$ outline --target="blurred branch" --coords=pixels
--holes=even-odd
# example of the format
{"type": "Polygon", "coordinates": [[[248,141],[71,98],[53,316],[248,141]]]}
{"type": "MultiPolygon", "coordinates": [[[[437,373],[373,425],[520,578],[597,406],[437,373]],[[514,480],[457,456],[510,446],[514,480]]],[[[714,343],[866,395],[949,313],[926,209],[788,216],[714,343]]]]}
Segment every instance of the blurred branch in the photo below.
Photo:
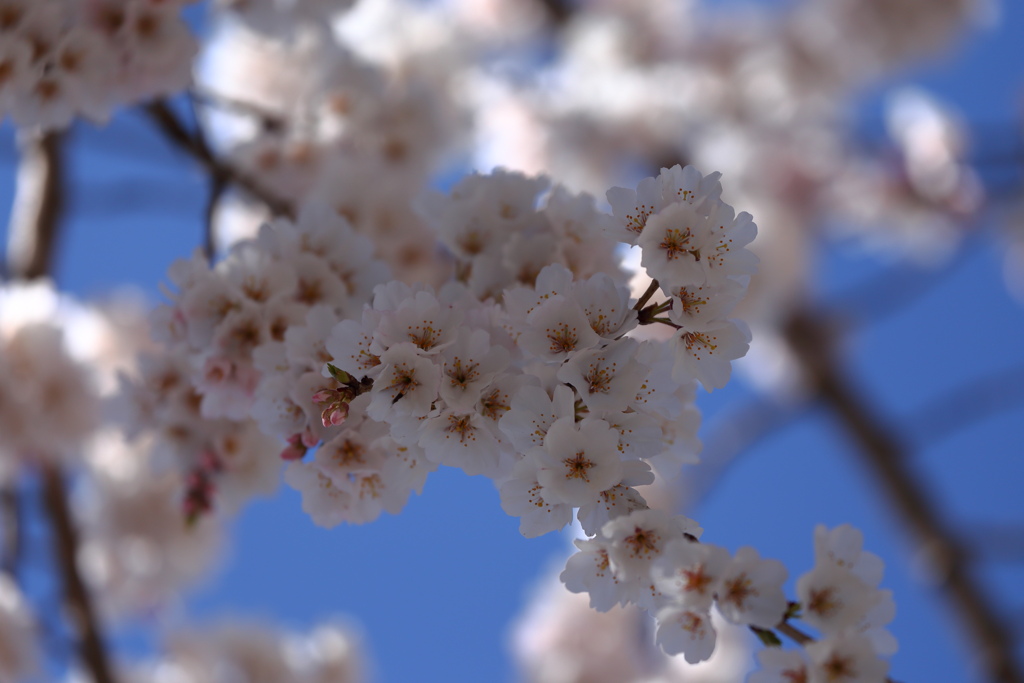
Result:
{"type": "Polygon", "coordinates": [[[826,321],[810,312],[794,314],[786,328],[786,336],[796,355],[801,361],[819,400],[837,417],[882,485],[882,489],[916,538],[921,553],[932,559],[938,585],[949,598],[989,679],[1003,683],[1022,683],[1024,679],[1014,656],[1015,649],[1009,628],[998,615],[969,570],[967,552],[941,520],[938,510],[910,469],[907,449],[853,388],[833,354],[834,341],[826,321]]]}
{"type": "Polygon", "coordinates": [[[786,404],[772,398],[755,398],[746,404],[725,414],[716,420],[713,428],[705,440],[700,466],[690,470],[690,476],[685,479],[684,503],[690,510],[699,505],[738,457],[758,443],[791,424],[793,420],[807,411],[808,407],[806,402],[786,404]]]}
{"type": "Polygon", "coordinates": [[[194,103],[198,103],[208,107],[220,109],[232,112],[258,120],[264,132],[272,133],[282,131],[285,127],[285,120],[283,116],[270,111],[255,104],[209,91],[193,87],[188,92],[189,96],[194,103]]]}
{"type": "Polygon", "coordinates": [[[16,481],[11,481],[4,484],[0,491],[0,515],[2,515],[3,535],[0,570],[16,580],[19,575],[21,560],[24,531],[23,519],[20,499],[16,481]]]}
{"type": "Polygon", "coordinates": [[[924,298],[937,287],[946,281],[956,269],[968,261],[970,247],[977,242],[967,236],[963,246],[957,254],[941,267],[928,269],[922,268],[915,269],[904,263],[898,263],[834,296],[830,301],[830,309],[838,311],[860,324],[875,324],[905,310],[924,298]]]}
{"type": "Polygon", "coordinates": [[[63,164],[61,150],[63,134],[53,132],[42,135],[24,135],[18,138],[21,151],[16,182],[16,192],[9,220],[6,265],[7,276],[14,279],[30,280],[47,276],[51,271],[58,237],[64,197],[63,164]]]}
{"type": "MultiPolygon", "coordinates": [[[[221,173],[211,173],[209,177],[209,192],[204,212],[203,235],[203,250],[208,262],[212,265],[216,254],[215,223],[215,216],[218,205],[229,185],[228,177],[221,173]]],[[[196,106],[196,100],[194,96],[190,98],[192,116],[195,127],[195,136],[198,146],[203,149],[210,149],[208,141],[203,129],[199,113],[196,106]]]]}
{"type": "Polygon", "coordinates": [[[573,0],[537,0],[538,4],[547,12],[550,22],[557,28],[562,28],[571,20],[576,10],[573,0]]]}
{"type": "Polygon", "coordinates": [[[906,420],[912,432],[917,434],[919,442],[924,444],[937,442],[953,433],[989,417],[1024,405],[1024,365],[1006,369],[973,379],[953,389],[929,403],[906,420]]]}
{"type": "Polygon", "coordinates": [[[143,107],[144,111],[168,140],[195,159],[214,177],[221,176],[267,206],[273,215],[295,218],[296,210],[291,202],[273,193],[243,171],[217,158],[201,136],[190,132],[165,101],[156,101],[143,107]]]}
{"type": "Polygon", "coordinates": [[[969,542],[970,550],[973,556],[996,562],[1012,562],[1019,563],[1024,561],[1024,524],[1020,523],[971,523],[971,530],[969,542]]]}
{"type": "Polygon", "coordinates": [[[77,530],[72,520],[62,471],[55,465],[47,464],[42,467],[43,498],[45,511],[51,523],[55,558],[58,563],[64,591],[64,600],[67,617],[77,633],[79,655],[90,673],[93,683],[112,683],[116,682],[105,648],[98,618],[88,590],[80,573],[77,561],[79,543],[77,530]]]}

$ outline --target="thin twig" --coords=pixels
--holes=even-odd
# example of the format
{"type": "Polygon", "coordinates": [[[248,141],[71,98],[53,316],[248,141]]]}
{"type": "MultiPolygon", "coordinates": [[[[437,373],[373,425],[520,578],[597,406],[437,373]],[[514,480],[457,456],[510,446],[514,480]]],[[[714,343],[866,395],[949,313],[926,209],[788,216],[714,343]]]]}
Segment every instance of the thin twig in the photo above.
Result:
{"type": "Polygon", "coordinates": [[[637,311],[641,311],[651,298],[659,289],[659,284],[657,280],[652,280],[646,291],[643,294],[636,303],[633,308],[637,311]]]}
{"type": "Polygon", "coordinates": [[[904,445],[855,392],[833,354],[834,341],[824,320],[813,313],[805,312],[793,316],[786,330],[787,339],[802,363],[819,399],[840,420],[882,486],[884,492],[917,539],[920,549],[932,557],[939,580],[938,585],[949,598],[990,680],[1005,683],[1022,683],[1024,679],[1015,658],[1015,646],[1008,627],[994,608],[969,570],[968,556],[964,548],[942,521],[937,508],[909,466],[908,451],[904,445]]]}
{"type": "Polygon", "coordinates": [[[78,534],[71,517],[63,474],[57,465],[47,464],[42,467],[42,474],[44,509],[51,523],[55,557],[62,577],[66,613],[78,636],[78,649],[80,657],[89,671],[94,683],[115,683],[115,679],[104,644],[98,617],[93,606],[92,599],[78,568],[77,559],[79,545],[78,534]]]}
{"type": "Polygon", "coordinates": [[[282,198],[266,188],[243,171],[218,159],[202,138],[189,132],[174,111],[164,101],[157,101],[142,107],[145,112],[167,139],[194,158],[212,174],[222,176],[265,205],[276,216],[283,216],[295,219],[296,211],[292,202],[282,198]]]}
{"type": "MultiPolygon", "coordinates": [[[[221,200],[229,185],[229,179],[220,172],[211,172],[209,179],[209,192],[204,213],[204,219],[203,250],[208,262],[212,264],[216,254],[215,223],[215,214],[221,200]]],[[[195,97],[190,99],[192,116],[195,129],[194,137],[199,148],[209,150],[210,148],[208,141],[203,129],[196,103],[195,97]]]]}
{"type": "Polygon", "coordinates": [[[783,622],[776,626],[777,630],[801,646],[805,646],[816,641],[811,637],[787,622],[783,622]]]}
{"type": "Polygon", "coordinates": [[[21,151],[17,176],[16,193],[9,220],[6,265],[7,276],[13,279],[32,280],[51,274],[63,207],[64,187],[61,149],[63,136],[59,133],[48,133],[43,135],[26,135],[18,140],[21,151]]]}

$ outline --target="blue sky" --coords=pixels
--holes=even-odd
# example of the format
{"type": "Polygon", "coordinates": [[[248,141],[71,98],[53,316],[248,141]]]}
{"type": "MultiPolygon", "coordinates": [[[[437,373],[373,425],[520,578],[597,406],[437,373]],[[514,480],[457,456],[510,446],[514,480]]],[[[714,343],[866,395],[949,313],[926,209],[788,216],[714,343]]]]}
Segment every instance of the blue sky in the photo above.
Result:
{"type": "MultiPolygon", "coordinates": [[[[230,614],[271,619],[301,630],[335,614],[347,614],[362,625],[380,682],[513,680],[506,635],[535,581],[567,552],[567,540],[555,533],[532,541],[519,536],[516,521],[502,513],[497,492],[489,480],[443,469],[432,475],[422,496],[413,497],[403,513],[362,527],[316,528],[301,510],[298,494],[284,485],[274,499],[255,501],[234,524],[234,542],[224,566],[187,599],[186,614],[198,620],[230,614]]],[[[862,393],[914,448],[911,460],[952,527],[970,537],[984,523],[1023,523],[1020,407],[1000,412],[940,438],[929,438],[935,425],[903,428],[931,399],[976,378],[1024,366],[1024,312],[1003,286],[1001,244],[990,219],[934,287],[893,316],[860,325],[847,341],[848,370],[862,393]]],[[[691,515],[705,527],[706,539],[733,549],[746,544],[783,561],[796,577],[813,563],[812,533],[815,524],[851,523],[865,531],[866,547],[887,560],[885,586],[895,592],[898,613],[892,628],[902,648],[892,661],[892,677],[905,683],[980,680],[969,667],[967,647],[945,606],[921,578],[905,530],[833,419],[823,410],[810,410],[743,454],[691,515]]],[[[105,129],[75,126],[70,143],[71,197],[57,268],[59,285],[85,298],[129,282],[154,297],[171,260],[188,255],[200,241],[205,182],[201,174],[159,140],[139,113],[123,112],[105,129]]],[[[1022,120],[1024,3],[1006,2],[1000,27],[965,41],[957,53],[907,71],[864,94],[858,126],[869,135],[877,132],[879,103],[888,87],[917,83],[961,110],[970,122],[988,127],[1022,120]]],[[[853,251],[831,245],[820,262],[820,300],[826,304],[889,268],[853,251]]],[[[977,572],[1001,608],[1024,628],[1023,557],[1015,563],[981,562],[977,572]]],[[[720,428],[729,413],[749,399],[752,391],[737,381],[724,390],[700,397],[706,428],[720,428]]],[[[9,206],[12,189],[12,131],[5,125],[0,136],[0,207],[9,206]]],[[[1001,149],[1000,138],[982,139],[986,150],[1001,149]]],[[[907,283],[932,276],[908,269],[907,283]]],[[[136,651],[139,638],[126,632],[121,637],[136,651]]]]}

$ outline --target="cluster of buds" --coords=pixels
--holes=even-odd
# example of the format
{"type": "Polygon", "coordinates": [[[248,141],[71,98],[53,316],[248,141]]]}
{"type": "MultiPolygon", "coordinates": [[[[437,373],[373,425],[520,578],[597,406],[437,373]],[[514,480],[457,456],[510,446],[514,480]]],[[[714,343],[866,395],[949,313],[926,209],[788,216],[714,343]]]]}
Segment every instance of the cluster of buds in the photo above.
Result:
{"type": "Polygon", "coordinates": [[[223,465],[218,455],[211,450],[206,450],[200,456],[198,462],[186,476],[183,509],[187,523],[191,526],[203,515],[212,510],[216,488],[214,480],[217,474],[222,473],[223,465]]]}
{"type": "Polygon", "coordinates": [[[373,381],[367,377],[358,380],[348,373],[328,362],[324,371],[342,385],[336,388],[325,388],[315,393],[312,398],[315,404],[324,406],[322,413],[322,423],[325,428],[341,425],[347,417],[349,412],[349,405],[355,397],[373,388],[373,381]]]}

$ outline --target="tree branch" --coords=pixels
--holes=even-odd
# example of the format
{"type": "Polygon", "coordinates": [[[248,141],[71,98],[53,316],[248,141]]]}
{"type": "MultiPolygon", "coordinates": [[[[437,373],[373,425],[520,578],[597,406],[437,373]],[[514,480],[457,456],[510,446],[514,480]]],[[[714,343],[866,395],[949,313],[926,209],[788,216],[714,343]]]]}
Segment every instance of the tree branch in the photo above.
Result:
{"type": "Polygon", "coordinates": [[[917,540],[920,549],[931,558],[939,578],[938,585],[948,597],[970,639],[989,678],[1002,683],[1023,683],[1022,673],[1014,657],[1014,643],[1009,630],[969,571],[968,553],[941,519],[936,507],[908,466],[908,452],[900,441],[857,394],[841,371],[833,353],[833,339],[824,321],[810,312],[794,314],[786,329],[786,337],[802,363],[819,400],[830,409],[843,425],[882,486],[883,490],[917,540]]]}
{"type": "Polygon", "coordinates": [[[16,182],[16,193],[9,220],[6,264],[7,276],[13,279],[33,280],[51,274],[64,201],[63,163],[61,154],[62,134],[50,132],[41,136],[25,134],[18,139],[21,153],[16,182]]]}
{"type": "Polygon", "coordinates": [[[64,590],[64,599],[67,617],[77,631],[79,656],[89,670],[94,683],[115,683],[115,679],[105,648],[97,614],[94,609],[90,594],[79,571],[77,557],[79,544],[77,531],[72,520],[62,471],[55,465],[47,464],[42,467],[42,474],[44,509],[51,523],[55,558],[58,563],[64,590]]]}
{"type": "Polygon", "coordinates": [[[217,158],[202,138],[189,132],[173,110],[163,101],[156,101],[142,107],[144,111],[168,140],[195,159],[213,176],[225,178],[262,203],[276,216],[283,216],[294,219],[297,213],[293,203],[273,193],[243,171],[217,158]]]}
{"type": "Polygon", "coordinates": [[[24,529],[21,505],[16,480],[4,484],[0,491],[0,514],[2,514],[3,536],[0,570],[14,579],[18,579],[21,560],[23,543],[24,529]]]}

